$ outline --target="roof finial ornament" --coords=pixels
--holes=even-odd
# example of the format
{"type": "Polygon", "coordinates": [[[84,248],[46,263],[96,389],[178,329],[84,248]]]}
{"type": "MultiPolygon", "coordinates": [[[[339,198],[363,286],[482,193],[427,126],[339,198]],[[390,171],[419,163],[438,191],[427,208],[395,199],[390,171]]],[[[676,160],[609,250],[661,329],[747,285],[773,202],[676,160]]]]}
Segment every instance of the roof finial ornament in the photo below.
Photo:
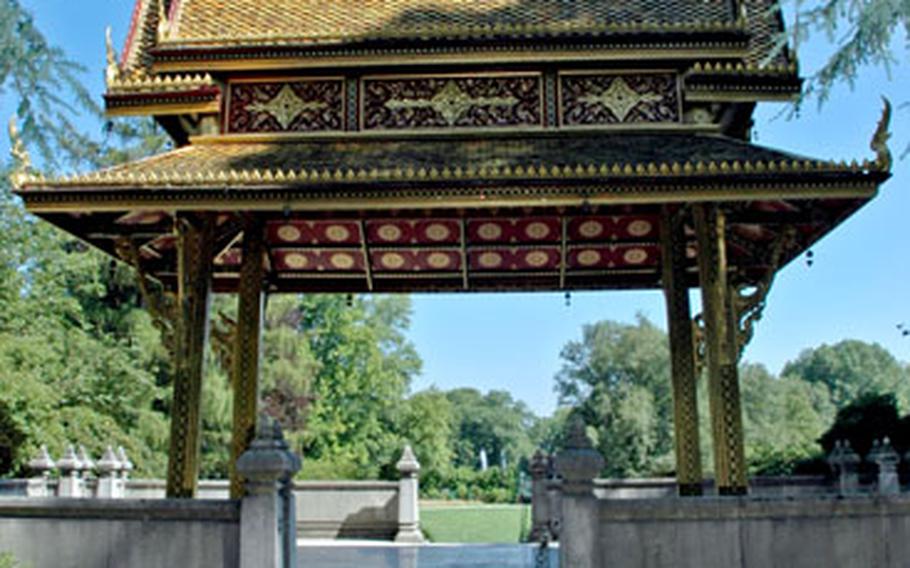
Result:
{"type": "Polygon", "coordinates": [[[165,0],[158,0],[157,4],[158,8],[158,15],[157,38],[159,42],[167,38],[169,34],[170,23],[167,12],[167,8],[165,0]]]}
{"type": "Polygon", "coordinates": [[[106,57],[106,72],[105,76],[107,86],[109,87],[120,79],[121,70],[117,61],[117,57],[112,38],[112,28],[108,25],[105,31],[106,57]]]}
{"type": "Polygon", "coordinates": [[[892,108],[890,101],[884,95],[882,98],[884,104],[881,117],[870,144],[870,148],[876,152],[876,159],[875,164],[880,169],[884,171],[890,171],[892,164],[892,156],[888,145],[888,141],[891,135],[889,130],[892,108]]]}
{"type": "Polygon", "coordinates": [[[10,144],[10,154],[13,159],[14,164],[13,171],[10,178],[14,188],[19,188],[26,177],[28,177],[32,170],[32,165],[30,157],[26,147],[22,140],[18,126],[17,117],[15,114],[10,117],[8,125],[10,144]]]}

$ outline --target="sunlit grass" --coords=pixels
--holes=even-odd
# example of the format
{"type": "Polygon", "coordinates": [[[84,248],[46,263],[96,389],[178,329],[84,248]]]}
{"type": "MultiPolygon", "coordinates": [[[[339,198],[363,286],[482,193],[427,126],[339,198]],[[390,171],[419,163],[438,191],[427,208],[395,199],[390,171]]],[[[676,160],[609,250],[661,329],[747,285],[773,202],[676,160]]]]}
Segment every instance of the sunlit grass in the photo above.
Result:
{"type": "Polygon", "coordinates": [[[518,543],[527,535],[530,528],[530,507],[526,505],[500,505],[428,503],[421,506],[421,525],[425,534],[432,542],[445,543],[518,543]]]}

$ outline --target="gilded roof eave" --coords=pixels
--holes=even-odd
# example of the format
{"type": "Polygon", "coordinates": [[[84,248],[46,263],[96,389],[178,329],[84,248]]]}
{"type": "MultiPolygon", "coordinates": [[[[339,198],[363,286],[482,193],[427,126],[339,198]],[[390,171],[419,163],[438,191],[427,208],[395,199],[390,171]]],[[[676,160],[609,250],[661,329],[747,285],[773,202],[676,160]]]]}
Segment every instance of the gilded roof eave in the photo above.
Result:
{"type": "MultiPolygon", "coordinates": [[[[890,156],[886,146],[876,144],[877,159],[861,164],[812,159],[714,134],[684,132],[595,130],[590,131],[477,133],[465,132],[460,136],[401,135],[363,136],[206,136],[194,138],[189,146],[105,170],[50,179],[33,177],[19,187],[78,187],[83,185],[165,187],[211,182],[244,185],[263,181],[292,184],[315,182],[356,182],[465,181],[490,179],[525,180],[656,176],[705,176],[873,172],[885,168],[890,156]]],[[[887,134],[888,107],[874,137],[882,140],[887,134]]]]}

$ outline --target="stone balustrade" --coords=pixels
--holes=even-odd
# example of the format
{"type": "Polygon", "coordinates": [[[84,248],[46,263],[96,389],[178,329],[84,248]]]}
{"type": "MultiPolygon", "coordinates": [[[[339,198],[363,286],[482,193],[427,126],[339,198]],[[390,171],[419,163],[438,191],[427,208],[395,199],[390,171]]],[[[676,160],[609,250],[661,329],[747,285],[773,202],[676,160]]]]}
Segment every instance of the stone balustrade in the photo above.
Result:
{"type": "MultiPolygon", "coordinates": [[[[296,532],[297,538],[363,538],[418,543],[424,540],[420,527],[418,498],[420,465],[410,448],[405,448],[398,463],[400,481],[290,481],[287,490],[294,500],[297,509],[296,532]]],[[[134,467],[123,448],[108,447],[97,460],[83,448],[68,446],[56,461],[44,446],[29,463],[31,477],[27,479],[0,480],[0,497],[96,499],[162,499],[166,496],[164,480],[130,479],[134,467]]],[[[227,480],[200,480],[198,499],[220,500],[229,499],[229,486],[227,480]]]]}

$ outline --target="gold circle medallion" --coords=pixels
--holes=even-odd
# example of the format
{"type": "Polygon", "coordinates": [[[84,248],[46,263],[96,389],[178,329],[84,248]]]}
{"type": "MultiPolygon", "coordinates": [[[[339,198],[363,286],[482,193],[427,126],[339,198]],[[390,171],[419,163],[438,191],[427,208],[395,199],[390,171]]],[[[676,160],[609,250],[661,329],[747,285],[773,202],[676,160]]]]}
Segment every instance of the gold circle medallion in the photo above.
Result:
{"type": "Polygon", "coordinates": [[[449,238],[451,231],[446,225],[439,223],[435,223],[428,226],[425,231],[427,238],[433,241],[439,242],[449,238]]]}
{"type": "Polygon", "coordinates": [[[429,266],[435,269],[442,269],[450,267],[451,261],[449,255],[439,252],[435,252],[428,255],[427,262],[429,266]]]}
{"type": "Polygon", "coordinates": [[[526,235],[531,239],[540,240],[546,238],[551,232],[549,227],[546,223],[540,222],[535,222],[528,224],[525,230],[526,235]]]}
{"type": "Polygon", "coordinates": [[[396,270],[401,268],[405,265],[405,260],[403,256],[398,253],[391,252],[383,254],[381,260],[383,265],[387,268],[392,270],[396,270]]]}
{"type": "Polygon", "coordinates": [[[302,233],[300,229],[293,225],[283,225],[277,229],[277,235],[279,239],[285,242],[296,242],[300,240],[302,233]]]}
{"type": "Polygon", "coordinates": [[[634,237],[642,237],[647,235],[651,232],[652,228],[652,223],[644,220],[636,220],[629,224],[628,229],[629,234],[634,237]]]}
{"type": "Polygon", "coordinates": [[[640,248],[634,248],[629,250],[624,253],[623,257],[626,263],[634,265],[638,265],[644,263],[648,258],[648,253],[644,250],[640,248]]]}
{"type": "Polygon", "coordinates": [[[333,267],[340,270],[347,270],[352,268],[355,263],[354,259],[349,253],[336,253],[331,256],[330,262],[333,267]]]}
{"type": "Polygon", "coordinates": [[[349,229],[341,225],[330,225],[325,232],[326,236],[330,241],[337,242],[342,242],[348,240],[350,233],[349,229]]]}
{"type": "Polygon", "coordinates": [[[296,270],[305,269],[309,264],[309,260],[306,255],[299,253],[288,253],[284,258],[284,263],[290,268],[296,270]]]}
{"type": "Polygon", "coordinates": [[[502,236],[502,229],[500,225],[495,223],[483,223],[478,229],[478,236],[485,240],[495,240],[502,236]]]}
{"type": "Polygon", "coordinates": [[[495,268],[501,265],[503,260],[502,255],[496,252],[486,252],[481,254],[478,260],[480,265],[485,268],[495,268]]]}
{"type": "Polygon", "coordinates": [[[549,255],[545,252],[541,251],[533,251],[526,254],[525,260],[530,267],[539,268],[544,266],[548,263],[549,259],[549,255]]]}
{"type": "Polygon", "coordinates": [[[392,224],[383,224],[378,230],[377,234],[383,241],[392,242],[397,241],[401,238],[402,234],[400,227],[392,224]]]}
{"type": "Polygon", "coordinates": [[[585,250],[579,253],[577,258],[580,265],[585,266],[593,266],[597,264],[601,261],[601,255],[597,250],[585,250]]]}
{"type": "Polygon", "coordinates": [[[600,236],[604,230],[603,224],[598,221],[589,220],[581,224],[579,228],[579,232],[582,237],[591,239],[600,236]]]}

